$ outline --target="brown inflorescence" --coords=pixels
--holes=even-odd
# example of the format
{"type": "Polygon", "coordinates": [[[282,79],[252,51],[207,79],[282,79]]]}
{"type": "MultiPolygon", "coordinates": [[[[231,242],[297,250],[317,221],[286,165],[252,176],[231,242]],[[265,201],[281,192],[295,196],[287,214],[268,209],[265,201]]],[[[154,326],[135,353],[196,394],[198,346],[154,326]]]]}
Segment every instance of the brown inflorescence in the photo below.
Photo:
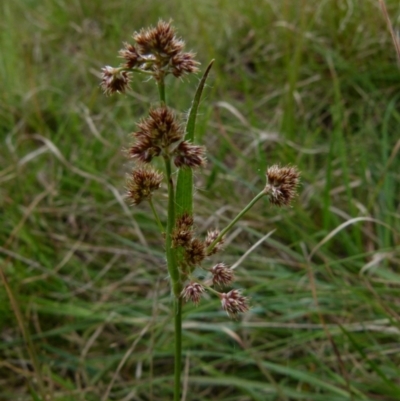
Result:
{"type": "Polygon", "coordinates": [[[138,130],[132,134],[136,141],[129,150],[130,156],[146,163],[150,162],[152,158],[161,154],[169,155],[175,151],[178,142],[182,139],[184,133],[182,128],[179,124],[174,113],[168,108],[164,106],[155,109],[151,109],[148,117],[137,124],[138,130]]]}
{"type": "Polygon", "coordinates": [[[192,239],[193,233],[192,229],[193,227],[193,217],[187,213],[185,213],[178,217],[176,221],[175,227],[172,234],[172,244],[174,248],[179,246],[184,247],[189,247],[192,239]]]}
{"type": "Polygon", "coordinates": [[[199,303],[202,293],[205,292],[205,291],[204,287],[200,284],[195,282],[191,282],[185,286],[181,293],[181,297],[187,302],[190,300],[197,305],[199,303]]]}
{"type": "Polygon", "coordinates": [[[143,167],[133,170],[132,175],[128,178],[127,187],[127,195],[134,205],[137,205],[143,201],[151,198],[153,192],[159,188],[163,179],[163,174],[158,172],[152,168],[141,168],[143,167]]]}
{"type": "Polygon", "coordinates": [[[220,294],[220,296],[222,307],[227,313],[231,318],[236,318],[239,313],[243,313],[249,311],[248,300],[246,297],[242,296],[240,290],[235,289],[228,292],[229,293],[224,293],[220,294]]]}
{"type": "Polygon", "coordinates": [[[189,244],[185,247],[185,260],[189,265],[194,266],[200,265],[201,263],[204,259],[206,255],[205,254],[205,247],[203,242],[197,238],[193,238],[189,244]]]}
{"type": "Polygon", "coordinates": [[[194,60],[195,54],[190,52],[183,52],[185,44],[184,41],[176,36],[175,31],[171,24],[160,20],[155,28],[142,29],[138,32],[134,33],[133,38],[137,46],[137,53],[141,55],[146,61],[143,69],[152,71],[156,80],[171,72],[176,78],[186,74],[197,72],[199,63],[194,60]]]}
{"type": "Polygon", "coordinates": [[[178,167],[188,167],[192,168],[197,167],[202,167],[206,164],[205,151],[205,147],[191,144],[191,143],[187,141],[182,141],[174,151],[174,164],[178,167]]]}
{"type": "Polygon", "coordinates": [[[124,59],[126,62],[124,65],[125,68],[131,69],[136,67],[142,63],[144,61],[142,56],[138,53],[137,49],[132,45],[128,43],[124,42],[124,49],[121,49],[119,52],[120,57],[124,59]]]}
{"type": "Polygon", "coordinates": [[[103,90],[106,95],[110,95],[116,92],[121,93],[125,92],[129,88],[130,78],[130,73],[126,71],[122,68],[114,68],[109,66],[105,66],[107,67],[102,68],[102,72],[101,76],[102,80],[101,82],[101,86],[103,90]]]}
{"type": "Polygon", "coordinates": [[[266,174],[267,178],[267,183],[264,192],[268,197],[271,203],[277,206],[288,206],[296,195],[300,179],[300,174],[296,167],[289,166],[281,167],[277,165],[269,167],[266,174]]]}
{"type": "MultiPolygon", "coordinates": [[[[217,230],[211,230],[213,231],[208,231],[207,236],[205,240],[205,245],[207,249],[218,237],[221,231],[217,230]]],[[[212,250],[207,253],[207,256],[214,254],[221,250],[222,246],[224,242],[224,237],[222,237],[214,246],[212,250]]]]}
{"type": "Polygon", "coordinates": [[[232,283],[234,279],[234,274],[232,269],[231,269],[223,263],[219,263],[214,266],[213,266],[211,270],[212,276],[212,281],[214,285],[224,286],[228,285],[232,283]]]}

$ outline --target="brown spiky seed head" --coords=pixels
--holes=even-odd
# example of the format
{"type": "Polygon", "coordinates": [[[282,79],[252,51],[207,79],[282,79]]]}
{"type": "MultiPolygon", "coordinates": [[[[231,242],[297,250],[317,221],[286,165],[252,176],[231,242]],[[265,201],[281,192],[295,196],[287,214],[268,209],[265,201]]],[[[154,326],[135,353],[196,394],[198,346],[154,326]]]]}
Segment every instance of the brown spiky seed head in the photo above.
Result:
{"type": "Polygon", "coordinates": [[[175,30],[171,24],[171,23],[160,20],[156,27],[144,28],[139,31],[134,33],[133,37],[138,47],[140,53],[144,55],[151,54],[170,58],[182,51],[184,47],[184,41],[176,37],[175,30]]]}
{"type": "Polygon", "coordinates": [[[267,183],[264,192],[268,197],[271,203],[277,206],[288,206],[296,195],[300,179],[300,174],[297,168],[292,166],[281,167],[278,165],[274,165],[269,167],[266,174],[267,178],[267,183]]]}
{"type": "Polygon", "coordinates": [[[167,107],[160,107],[158,108],[154,108],[149,111],[149,117],[138,123],[139,130],[136,135],[139,137],[144,136],[149,138],[156,144],[163,149],[167,149],[172,144],[182,139],[184,132],[176,117],[175,113],[167,107]]]}
{"type": "Polygon", "coordinates": [[[160,20],[155,28],[151,27],[134,33],[133,37],[137,45],[137,52],[141,55],[143,63],[140,66],[142,69],[153,72],[153,76],[158,80],[162,79],[166,74],[171,73],[176,77],[180,77],[185,74],[194,73],[198,72],[198,67],[199,63],[194,59],[195,54],[191,52],[183,52],[185,42],[176,36],[175,31],[171,24],[160,20]]]}
{"type": "Polygon", "coordinates": [[[179,247],[177,246],[187,247],[190,245],[192,238],[193,233],[192,229],[193,225],[193,217],[186,212],[177,218],[175,227],[172,234],[172,244],[174,248],[179,247]]]}
{"type": "Polygon", "coordinates": [[[192,168],[197,167],[201,167],[205,166],[206,162],[205,153],[205,147],[191,144],[190,142],[186,141],[182,141],[179,145],[174,152],[174,164],[178,167],[187,167],[192,168]]]}
{"type": "Polygon", "coordinates": [[[119,52],[120,57],[124,59],[126,62],[123,67],[129,68],[133,68],[137,67],[141,64],[143,60],[141,55],[140,55],[135,47],[131,44],[125,42],[124,45],[124,49],[121,49],[119,52]]]}
{"type": "Polygon", "coordinates": [[[239,313],[246,313],[249,309],[248,302],[248,298],[241,295],[241,291],[235,289],[228,292],[229,293],[224,293],[220,294],[221,303],[223,308],[231,318],[236,318],[239,313]]]}
{"type": "Polygon", "coordinates": [[[167,107],[158,107],[160,108],[150,109],[148,117],[140,121],[137,125],[138,130],[132,134],[136,141],[133,146],[128,150],[131,157],[136,158],[142,162],[150,162],[152,158],[159,155],[163,152],[166,154],[172,153],[175,149],[177,142],[181,140],[184,134],[183,130],[178,121],[174,113],[167,107]]]}
{"type": "Polygon", "coordinates": [[[228,285],[232,283],[234,279],[234,275],[233,270],[223,263],[219,263],[212,267],[211,271],[213,278],[212,276],[212,281],[214,285],[224,286],[228,285]]]}
{"type": "Polygon", "coordinates": [[[158,172],[152,168],[138,168],[133,171],[131,175],[128,179],[127,186],[127,195],[134,205],[138,205],[140,203],[144,200],[151,198],[152,194],[155,190],[159,189],[163,178],[163,174],[158,172]]]}
{"type": "MultiPolygon", "coordinates": [[[[205,240],[205,245],[207,249],[215,240],[216,240],[220,233],[220,231],[218,230],[210,230],[212,231],[208,231],[207,236],[205,240]]],[[[207,256],[214,254],[221,250],[222,246],[224,242],[224,238],[223,236],[213,248],[212,250],[207,253],[207,256]]]]}
{"type": "Polygon", "coordinates": [[[161,148],[157,146],[154,146],[152,140],[146,137],[140,137],[142,138],[137,138],[136,142],[131,146],[128,153],[133,158],[143,163],[150,163],[153,157],[159,156],[161,152],[161,148]]]}
{"type": "Polygon", "coordinates": [[[107,67],[102,68],[101,82],[101,86],[103,90],[106,95],[110,95],[116,92],[120,93],[124,93],[129,88],[130,78],[130,73],[126,71],[122,68],[114,68],[110,66],[105,66],[107,67]]]}
{"type": "Polygon", "coordinates": [[[185,53],[180,53],[172,57],[171,62],[170,60],[171,70],[173,75],[178,78],[185,74],[196,73],[200,70],[196,67],[201,64],[194,59],[196,53],[188,52],[185,53]]]}
{"type": "Polygon", "coordinates": [[[205,291],[204,287],[200,284],[195,282],[191,282],[185,286],[181,293],[181,297],[187,302],[190,300],[197,305],[199,303],[201,296],[205,291]]]}
{"type": "Polygon", "coordinates": [[[205,254],[205,247],[203,242],[197,238],[193,238],[189,244],[185,247],[185,260],[189,265],[193,266],[200,265],[202,261],[203,261],[206,255],[205,254]]]}

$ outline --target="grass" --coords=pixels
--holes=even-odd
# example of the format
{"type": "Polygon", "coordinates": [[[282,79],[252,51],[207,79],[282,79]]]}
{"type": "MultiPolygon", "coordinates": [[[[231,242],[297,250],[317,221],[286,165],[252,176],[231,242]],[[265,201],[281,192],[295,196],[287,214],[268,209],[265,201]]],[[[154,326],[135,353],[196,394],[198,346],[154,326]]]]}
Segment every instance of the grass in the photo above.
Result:
{"type": "MultiPolygon", "coordinates": [[[[270,230],[277,229],[236,267],[241,284],[252,299],[252,311],[239,322],[230,322],[215,302],[203,300],[197,308],[185,305],[184,332],[186,400],[386,400],[400,399],[399,318],[399,96],[400,82],[395,50],[378,1],[219,1],[79,2],[17,0],[1,3],[0,64],[1,208],[2,212],[0,262],[6,281],[0,289],[0,399],[7,400],[48,400],[166,400],[172,398],[172,326],[164,257],[157,236],[157,227],[147,206],[129,209],[122,200],[128,163],[121,152],[136,121],[145,114],[148,104],[157,101],[157,88],[150,82],[133,82],[131,96],[105,98],[99,89],[99,72],[102,65],[118,63],[114,55],[132,31],[169,17],[205,66],[212,58],[216,59],[198,120],[197,132],[209,149],[209,166],[197,175],[196,209],[199,231],[223,226],[263,187],[265,166],[280,162],[298,165],[303,177],[300,197],[288,214],[259,203],[229,236],[223,262],[233,264],[270,230]]],[[[169,90],[176,109],[186,113],[197,80],[191,77],[188,86],[171,80],[169,90]]],[[[395,27],[400,11],[396,1],[387,1],[388,12],[395,27]]],[[[166,204],[159,199],[158,206],[162,212],[166,204]]]]}

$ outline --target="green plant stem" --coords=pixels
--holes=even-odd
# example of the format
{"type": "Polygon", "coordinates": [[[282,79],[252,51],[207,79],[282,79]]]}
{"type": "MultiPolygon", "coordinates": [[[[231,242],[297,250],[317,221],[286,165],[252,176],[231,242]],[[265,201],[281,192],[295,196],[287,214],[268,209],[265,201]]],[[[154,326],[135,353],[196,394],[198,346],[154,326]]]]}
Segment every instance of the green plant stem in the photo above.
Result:
{"type": "Polygon", "coordinates": [[[166,252],[168,268],[168,271],[171,278],[173,292],[176,298],[179,298],[182,289],[181,286],[181,282],[180,273],[178,268],[176,254],[176,250],[172,246],[172,232],[174,228],[175,224],[175,206],[174,185],[171,174],[171,163],[169,157],[165,156],[164,159],[165,163],[166,175],[168,186],[168,216],[166,232],[166,252]]]}
{"type": "Polygon", "coordinates": [[[161,104],[162,105],[166,105],[166,101],[165,86],[164,77],[162,77],[158,82],[157,80],[157,84],[159,92],[159,96],[161,104]]]}
{"type": "Polygon", "coordinates": [[[174,371],[174,401],[180,401],[181,376],[182,352],[182,298],[180,297],[174,299],[174,315],[175,337],[175,352],[174,356],[175,360],[174,371]]]}
{"type": "Polygon", "coordinates": [[[209,246],[206,250],[206,253],[209,254],[217,244],[230,229],[235,225],[237,221],[241,219],[247,211],[251,209],[257,201],[266,195],[265,190],[263,190],[249,202],[249,203],[231,222],[226,228],[222,230],[218,236],[209,246]]]}
{"type": "Polygon", "coordinates": [[[171,174],[171,161],[166,155],[164,158],[165,163],[166,175],[168,186],[168,217],[166,235],[166,240],[165,244],[166,248],[167,262],[169,274],[171,279],[171,283],[174,296],[174,318],[175,340],[174,367],[174,401],[179,401],[180,397],[181,358],[182,350],[182,301],[180,295],[182,288],[180,273],[177,263],[176,250],[172,248],[172,234],[175,224],[175,204],[174,187],[171,174]]]}
{"type": "Polygon", "coordinates": [[[165,231],[165,230],[159,218],[156,210],[153,203],[152,199],[150,198],[148,201],[153,212],[154,217],[156,221],[161,233],[164,233],[165,231]]]}
{"type": "MultiPolygon", "coordinates": [[[[182,300],[180,296],[182,289],[182,285],[181,274],[178,267],[177,260],[176,250],[172,248],[172,232],[175,226],[175,208],[176,206],[174,184],[172,179],[171,162],[169,156],[164,156],[166,177],[168,186],[168,213],[165,243],[168,271],[171,279],[171,283],[174,296],[174,321],[175,341],[174,364],[174,401],[180,401],[181,385],[182,336],[182,300]]],[[[161,106],[166,105],[166,98],[164,76],[157,83],[161,106]]]]}

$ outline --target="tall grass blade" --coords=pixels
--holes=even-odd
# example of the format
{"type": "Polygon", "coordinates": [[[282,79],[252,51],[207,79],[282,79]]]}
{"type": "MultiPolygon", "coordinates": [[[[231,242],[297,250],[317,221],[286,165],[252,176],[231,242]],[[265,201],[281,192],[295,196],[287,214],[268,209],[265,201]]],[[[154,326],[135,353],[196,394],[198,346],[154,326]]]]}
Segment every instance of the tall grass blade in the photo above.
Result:
{"type": "MultiPolygon", "coordinates": [[[[186,168],[180,168],[178,175],[176,193],[176,210],[178,216],[186,212],[192,215],[193,203],[193,174],[192,169],[186,168]]],[[[186,126],[186,131],[185,140],[192,142],[194,141],[196,120],[198,109],[205,84],[214,61],[213,59],[209,64],[197,88],[192,104],[186,126]]]]}

